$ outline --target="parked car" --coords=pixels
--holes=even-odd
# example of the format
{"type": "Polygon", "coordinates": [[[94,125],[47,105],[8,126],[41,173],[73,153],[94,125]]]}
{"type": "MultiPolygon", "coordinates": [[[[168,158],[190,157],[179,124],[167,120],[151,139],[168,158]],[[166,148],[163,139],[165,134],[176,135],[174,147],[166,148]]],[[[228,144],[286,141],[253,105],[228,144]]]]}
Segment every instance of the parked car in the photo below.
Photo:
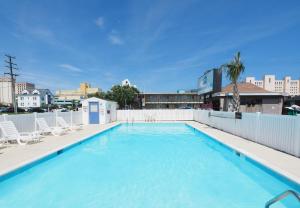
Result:
{"type": "Polygon", "coordinates": [[[44,113],[45,111],[46,110],[41,108],[37,107],[39,108],[29,108],[28,107],[27,112],[31,112],[44,113]]]}
{"type": "Polygon", "coordinates": [[[4,113],[7,112],[7,107],[0,107],[0,113],[4,113]]]}
{"type": "Polygon", "coordinates": [[[57,109],[57,111],[62,112],[69,112],[69,110],[65,108],[60,108],[62,109],[57,109]]]}
{"type": "Polygon", "coordinates": [[[177,108],[179,109],[194,109],[192,107],[188,106],[184,106],[182,107],[177,108]]]}
{"type": "MultiPolygon", "coordinates": [[[[14,113],[14,108],[12,107],[10,107],[6,109],[5,113],[14,113]]],[[[17,112],[25,112],[25,110],[21,108],[17,108],[17,112]]]]}

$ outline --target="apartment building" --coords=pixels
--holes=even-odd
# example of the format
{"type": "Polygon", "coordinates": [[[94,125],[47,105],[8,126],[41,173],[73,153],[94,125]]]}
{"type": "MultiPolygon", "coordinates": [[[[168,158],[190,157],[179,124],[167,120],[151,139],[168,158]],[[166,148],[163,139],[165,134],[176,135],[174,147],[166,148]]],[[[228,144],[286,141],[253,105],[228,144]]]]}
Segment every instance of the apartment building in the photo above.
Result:
{"type": "Polygon", "coordinates": [[[15,88],[15,93],[17,94],[21,94],[24,90],[28,90],[31,91],[35,89],[35,85],[33,83],[25,82],[17,82],[15,88]]]}
{"type": "Polygon", "coordinates": [[[30,108],[34,108],[41,107],[44,105],[48,105],[52,103],[53,101],[53,95],[49,89],[36,89],[31,91],[29,90],[25,90],[19,95],[18,96],[18,107],[26,109],[30,108]]]}
{"type": "Polygon", "coordinates": [[[268,91],[281,93],[285,93],[290,96],[296,96],[300,95],[300,79],[296,80],[291,80],[293,79],[289,76],[285,76],[284,79],[280,80],[277,80],[275,76],[276,75],[264,75],[264,76],[262,80],[256,80],[255,77],[246,77],[246,81],[247,83],[251,83],[268,91]]]}
{"type": "Polygon", "coordinates": [[[12,103],[12,83],[9,77],[0,77],[0,104],[7,105],[13,104],[12,103]]]}

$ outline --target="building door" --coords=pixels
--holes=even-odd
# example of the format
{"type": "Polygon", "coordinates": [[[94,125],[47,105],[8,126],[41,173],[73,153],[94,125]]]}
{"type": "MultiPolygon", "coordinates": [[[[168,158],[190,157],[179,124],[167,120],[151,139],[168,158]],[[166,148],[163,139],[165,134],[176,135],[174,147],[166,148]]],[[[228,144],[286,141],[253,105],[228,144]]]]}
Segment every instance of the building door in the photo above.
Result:
{"type": "Polygon", "coordinates": [[[89,102],[89,124],[99,124],[99,103],[97,102],[89,102]]]}

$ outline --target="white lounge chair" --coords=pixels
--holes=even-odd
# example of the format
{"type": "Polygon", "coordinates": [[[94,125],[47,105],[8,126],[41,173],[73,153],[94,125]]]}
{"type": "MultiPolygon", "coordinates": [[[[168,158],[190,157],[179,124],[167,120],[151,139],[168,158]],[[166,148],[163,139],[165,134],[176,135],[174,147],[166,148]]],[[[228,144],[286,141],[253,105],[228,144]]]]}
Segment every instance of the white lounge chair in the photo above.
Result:
{"type": "Polygon", "coordinates": [[[57,120],[58,125],[64,129],[72,131],[77,130],[78,130],[82,129],[82,125],[70,125],[65,121],[63,117],[57,117],[56,120],[57,118],[56,122],[57,120]]]}
{"type": "Polygon", "coordinates": [[[55,136],[59,136],[64,134],[65,132],[65,130],[63,128],[59,127],[49,127],[49,126],[44,118],[38,118],[37,117],[36,122],[39,128],[39,132],[42,134],[51,134],[55,136]]]}
{"type": "Polygon", "coordinates": [[[5,143],[6,142],[16,142],[21,145],[24,145],[29,142],[36,142],[40,141],[40,134],[37,132],[25,132],[19,133],[17,129],[12,121],[3,121],[5,122],[0,122],[0,129],[5,143]]]}

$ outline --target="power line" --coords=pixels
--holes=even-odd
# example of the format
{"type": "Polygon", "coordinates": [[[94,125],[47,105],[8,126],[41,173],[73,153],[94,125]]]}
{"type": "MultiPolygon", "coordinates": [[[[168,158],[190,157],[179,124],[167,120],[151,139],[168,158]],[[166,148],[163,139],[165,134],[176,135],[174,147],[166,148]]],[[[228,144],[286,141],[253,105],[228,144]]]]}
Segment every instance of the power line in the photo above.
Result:
{"type": "Polygon", "coordinates": [[[14,57],[6,54],[5,56],[6,58],[5,63],[7,63],[7,65],[5,66],[8,70],[9,71],[3,74],[8,75],[9,75],[12,84],[12,88],[11,92],[12,102],[15,114],[16,112],[17,114],[17,107],[15,93],[15,84],[16,76],[18,76],[18,74],[14,73],[14,70],[18,70],[17,65],[18,64],[13,63],[13,60],[17,58],[14,57]]]}

